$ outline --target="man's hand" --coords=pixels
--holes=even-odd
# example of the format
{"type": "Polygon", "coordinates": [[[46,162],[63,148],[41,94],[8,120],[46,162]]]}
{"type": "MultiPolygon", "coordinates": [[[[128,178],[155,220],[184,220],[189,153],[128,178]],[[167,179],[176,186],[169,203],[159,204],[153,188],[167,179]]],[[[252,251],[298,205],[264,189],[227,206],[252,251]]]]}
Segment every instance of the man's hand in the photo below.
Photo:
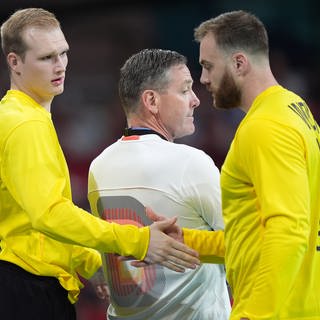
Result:
{"type": "MultiPolygon", "coordinates": [[[[131,265],[135,267],[145,267],[151,264],[157,263],[170,269],[179,272],[184,272],[185,267],[194,269],[200,263],[197,252],[184,245],[182,229],[176,225],[177,218],[172,218],[170,219],[160,215],[158,215],[150,208],[146,206],[146,214],[148,218],[154,222],[150,227],[150,242],[147,254],[144,260],[140,261],[135,260],[130,262],[131,265]]],[[[131,260],[135,258],[131,257],[120,257],[121,261],[131,260]]]]}
{"type": "MultiPolygon", "coordinates": [[[[198,257],[198,253],[194,250],[168,236],[164,232],[169,229],[173,227],[176,222],[177,218],[173,218],[155,222],[150,226],[150,238],[149,247],[146,256],[144,260],[147,264],[152,264],[156,263],[166,267],[174,271],[179,272],[184,272],[186,268],[195,269],[200,263],[198,257]]],[[[142,266],[140,265],[134,265],[137,266],[142,266]]]]}
{"type": "Polygon", "coordinates": [[[110,292],[108,286],[104,277],[102,267],[100,267],[97,272],[93,275],[89,281],[92,285],[97,296],[99,298],[102,300],[106,301],[107,304],[111,303],[110,302],[110,292]]]}
{"type": "MultiPolygon", "coordinates": [[[[174,225],[169,225],[169,227],[163,231],[165,232],[165,233],[174,239],[182,243],[184,243],[183,232],[181,228],[176,224],[172,224],[174,225]]],[[[169,220],[168,218],[157,214],[150,208],[148,207],[146,207],[146,214],[148,218],[154,222],[160,221],[169,220]]]]}

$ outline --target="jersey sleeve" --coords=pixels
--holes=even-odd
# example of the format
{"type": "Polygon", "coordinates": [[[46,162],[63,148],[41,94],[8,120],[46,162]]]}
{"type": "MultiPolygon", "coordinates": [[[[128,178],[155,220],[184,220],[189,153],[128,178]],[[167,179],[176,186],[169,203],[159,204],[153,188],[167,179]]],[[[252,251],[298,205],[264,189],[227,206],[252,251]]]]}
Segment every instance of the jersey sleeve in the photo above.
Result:
{"type": "Polygon", "coordinates": [[[203,263],[216,263],[223,264],[224,262],[225,249],[224,240],[224,231],[221,230],[217,231],[212,231],[183,228],[182,229],[183,231],[184,243],[199,253],[200,261],[203,263]]]}
{"type": "Polygon", "coordinates": [[[123,226],[113,223],[109,223],[93,216],[72,203],[71,196],[66,190],[66,185],[70,183],[62,164],[66,162],[60,158],[60,147],[57,140],[53,137],[53,133],[48,123],[40,121],[28,121],[16,128],[7,139],[3,152],[1,172],[4,182],[13,198],[27,215],[33,228],[56,240],[64,242],[93,248],[103,252],[117,253],[124,256],[132,256],[142,260],[146,254],[149,242],[149,227],[138,228],[132,225],[123,226]]]}
{"type": "Polygon", "coordinates": [[[239,149],[243,151],[241,155],[244,169],[252,179],[257,196],[260,201],[261,222],[263,230],[263,239],[260,256],[258,263],[258,270],[243,316],[252,319],[266,319],[278,312],[289,294],[307,248],[309,228],[310,197],[303,140],[297,131],[292,128],[284,126],[272,121],[260,120],[254,120],[248,124],[239,137],[239,149]]]}
{"type": "Polygon", "coordinates": [[[72,266],[76,271],[76,272],[84,278],[87,279],[91,278],[94,274],[101,266],[102,265],[101,254],[97,251],[93,249],[79,246],[74,246],[72,253],[72,258],[73,266],[72,266]]]}

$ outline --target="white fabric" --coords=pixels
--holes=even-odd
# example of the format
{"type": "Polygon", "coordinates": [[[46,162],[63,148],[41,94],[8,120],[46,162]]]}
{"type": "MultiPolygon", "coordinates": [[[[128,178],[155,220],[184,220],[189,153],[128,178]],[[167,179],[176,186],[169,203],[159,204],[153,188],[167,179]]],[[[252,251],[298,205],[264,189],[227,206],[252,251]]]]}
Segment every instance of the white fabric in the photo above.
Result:
{"type": "MultiPolygon", "coordinates": [[[[203,229],[223,229],[221,209],[219,171],[210,157],[200,150],[184,145],[166,141],[154,134],[140,136],[135,140],[119,140],[104,150],[91,164],[89,178],[89,199],[92,211],[102,216],[107,211],[121,223],[132,223],[131,220],[138,220],[137,224],[150,224],[144,215],[143,207],[138,208],[140,204],[151,207],[156,213],[169,217],[178,216],[178,224],[183,227],[203,229]],[[119,209],[105,209],[108,205],[119,209]],[[141,218],[133,217],[137,213],[141,218]]],[[[203,264],[195,270],[187,270],[183,275],[158,266],[136,269],[130,266],[128,262],[120,262],[109,254],[109,260],[107,270],[112,297],[112,303],[108,309],[108,319],[162,319],[227,320],[230,313],[230,304],[226,284],[224,265],[203,264]],[[122,286],[116,287],[115,282],[121,279],[122,286]]]]}

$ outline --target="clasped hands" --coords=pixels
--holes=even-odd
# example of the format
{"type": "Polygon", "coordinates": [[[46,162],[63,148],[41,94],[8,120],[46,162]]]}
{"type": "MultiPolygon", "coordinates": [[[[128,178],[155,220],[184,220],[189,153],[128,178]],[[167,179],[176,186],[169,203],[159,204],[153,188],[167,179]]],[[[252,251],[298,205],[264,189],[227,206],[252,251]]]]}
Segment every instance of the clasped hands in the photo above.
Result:
{"type": "MultiPolygon", "coordinates": [[[[183,237],[183,232],[181,228],[176,225],[177,218],[168,218],[155,214],[150,208],[146,208],[146,214],[153,222],[150,226],[150,238],[148,250],[144,260],[140,261],[137,260],[133,257],[124,257],[120,256],[117,258],[122,261],[133,260],[129,263],[135,267],[145,267],[154,264],[158,264],[180,273],[184,272],[186,268],[195,269],[200,263],[199,256],[197,252],[184,244],[183,237]]],[[[102,267],[90,280],[99,298],[109,302],[110,293],[103,274],[102,267]]]]}
{"type": "MultiPolygon", "coordinates": [[[[198,253],[184,244],[182,229],[176,225],[177,218],[168,218],[155,214],[150,208],[146,208],[146,214],[153,222],[150,226],[150,238],[148,250],[144,260],[141,261],[133,260],[130,264],[135,267],[144,267],[153,264],[158,264],[177,272],[184,272],[186,268],[195,269],[200,263],[198,253]]],[[[132,257],[121,257],[120,260],[132,260],[132,257]]]]}

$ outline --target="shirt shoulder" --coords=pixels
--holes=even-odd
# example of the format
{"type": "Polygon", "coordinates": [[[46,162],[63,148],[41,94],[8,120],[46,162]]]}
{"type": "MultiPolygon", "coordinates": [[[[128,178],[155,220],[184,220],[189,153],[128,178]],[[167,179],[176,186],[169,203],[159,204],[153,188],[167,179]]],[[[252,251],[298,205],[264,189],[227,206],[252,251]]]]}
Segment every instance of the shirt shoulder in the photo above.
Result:
{"type": "Polygon", "coordinates": [[[258,96],[253,103],[248,113],[243,120],[243,125],[247,124],[255,120],[259,126],[260,125],[259,121],[272,121],[284,125],[295,127],[300,125],[304,125],[303,120],[312,116],[307,104],[302,98],[293,92],[286,89],[280,86],[276,86],[268,89],[258,96]]]}
{"type": "Polygon", "coordinates": [[[90,167],[92,171],[96,167],[98,167],[110,159],[114,159],[118,157],[122,159],[125,157],[132,156],[127,160],[136,161],[140,161],[143,159],[147,162],[147,158],[151,161],[162,161],[174,163],[179,163],[181,167],[189,163],[193,166],[215,166],[214,160],[206,153],[204,151],[188,145],[166,141],[158,137],[152,138],[150,134],[145,136],[141,136],[141,139],[134,141],[124,141],[120,139],[103,150],[92,162],[90,167]]]}
{"type": "Polygon", "coordinates": [[[51,122],[51,114],[42,107],[35,103],[30,97],[30,101],[26,99],[21,98],[20,95],[11,92],[3,97],[0,103],[0,146],[3,146],[9,138],[15,131],[19,136],[23,136],[27,133],[34,132],[38,136],[36,132],[44,130],[51,133],[52,120],[51,122]]]}
{"type": "Polygon", "coordinates": [[[22,93],[11,90],[4,96],[0,102],[0,128],[5,129],[11,128],[17,126],[22,123],[30,121],[45,121],[43,122],[51,121],[51,114],[26,95],[22,93]]]}

